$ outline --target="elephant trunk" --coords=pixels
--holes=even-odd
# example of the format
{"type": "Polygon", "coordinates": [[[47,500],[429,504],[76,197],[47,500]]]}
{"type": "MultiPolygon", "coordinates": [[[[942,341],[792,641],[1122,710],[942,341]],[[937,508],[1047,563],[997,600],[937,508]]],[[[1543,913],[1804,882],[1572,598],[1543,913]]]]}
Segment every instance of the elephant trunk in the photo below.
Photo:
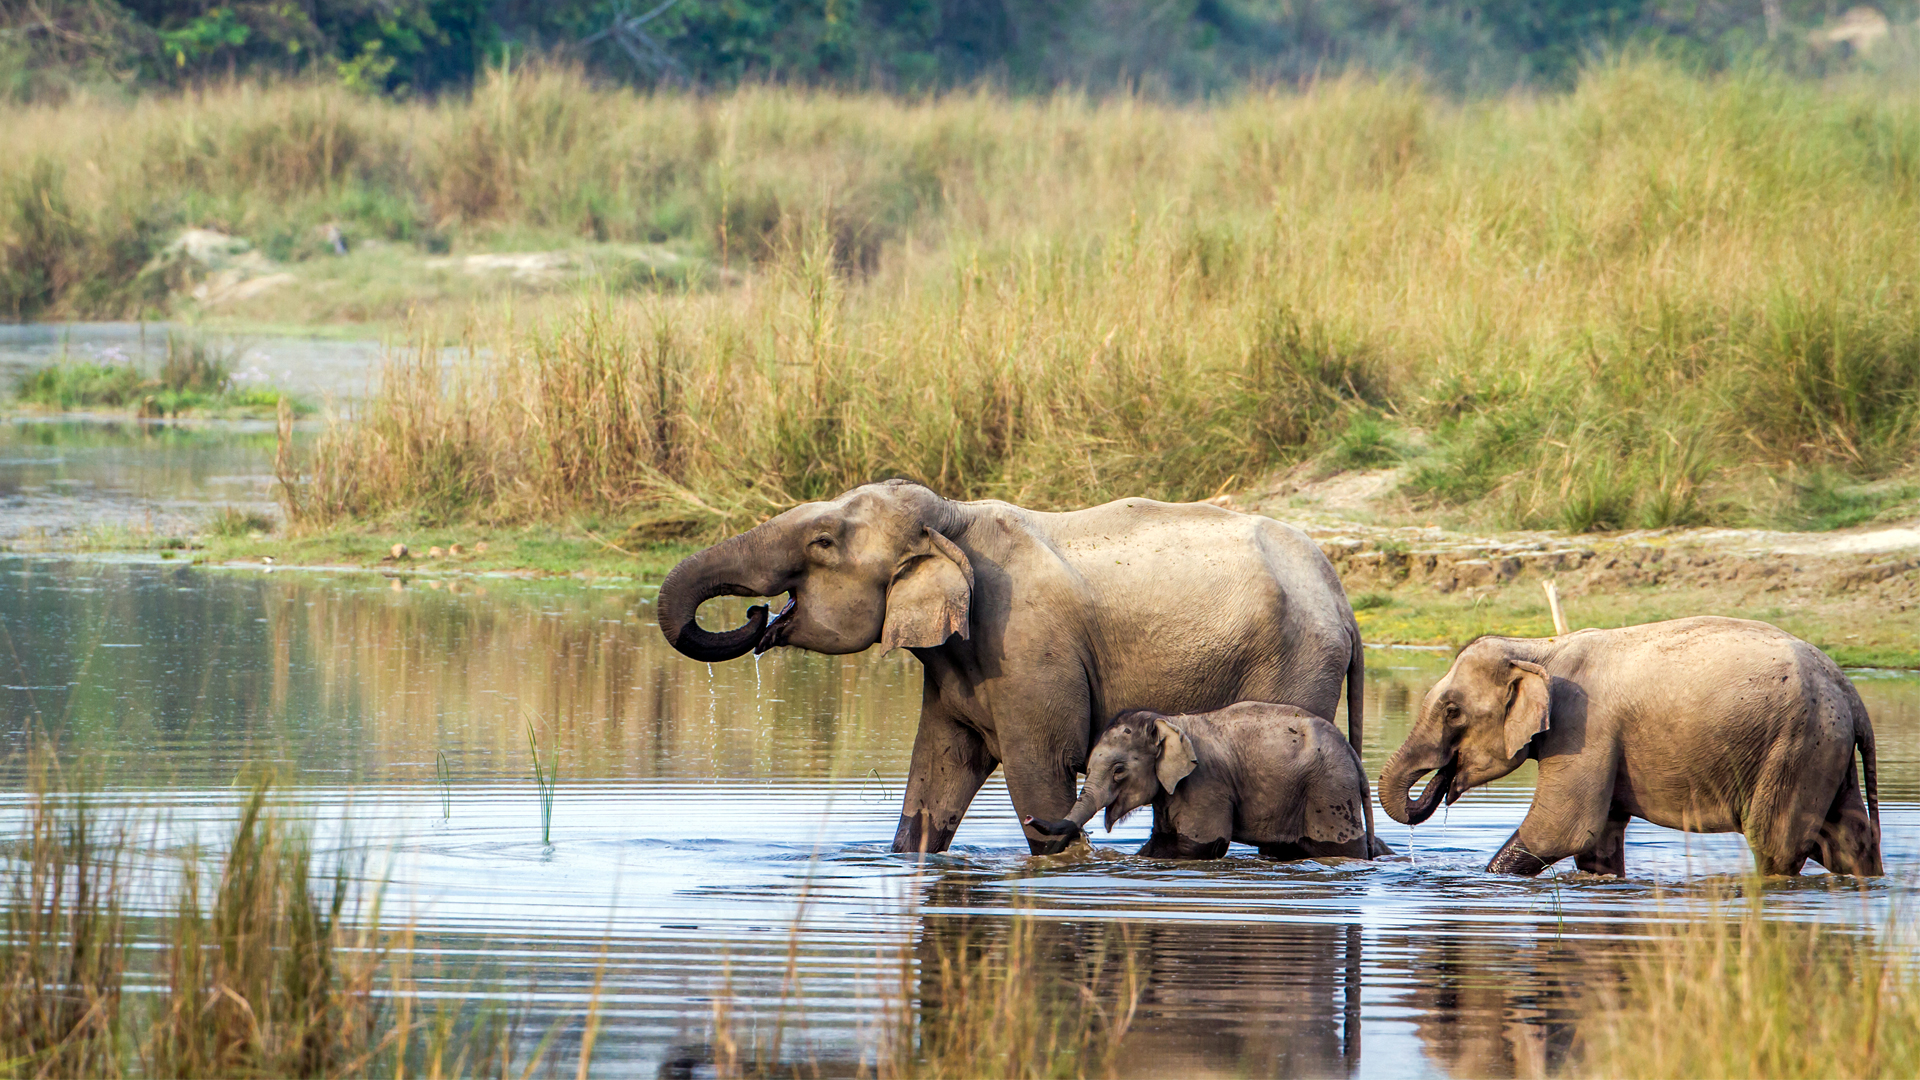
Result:
{"type": "Polygon", "coordinates": [[[1449,788],[1457,766],[1457,759],[1449,754],[1438,765],[1427,763],[1437,756],[1425,747],[1416,747],[1411,739],[1391,757],[1382,773],[1379,783],[1379,798],[1382,807],[1395,821],[1412,826],[1419,825],[1432,816],[1449,788]],[[1438,768],[1438,773],[1419,797],[1410,801],[1411,788],[1422,776],[1438,768]]]}
{"type": "Polygon", "coordinates": [[[718,596],[770,596],[786,591],[785,574],[766,566],[770,539],[762,532],[764,525],[695,554],[680,562],[665,578],[657,599],[657,620],[667,641],[678,651],[695,660],[715,662],[733,659],[752,649],[767,630],[770,615],[765,604],[750,608],[747,623],[734,630],[721,633],[707,632],[697,624],[697,611],[704,602],[718,596]]]}
{"type": "Polygon", "coordinates": [[[1029,817],[1024,821],[1038,832],[1053,836],[1071,836],[1083,831],[1086,824],[1095,814],[1108,805],[1110,800],[1100,798],[1090,788],[1082,793],[1065,818],[1056,820],[1040,819],[1029,817]]]}

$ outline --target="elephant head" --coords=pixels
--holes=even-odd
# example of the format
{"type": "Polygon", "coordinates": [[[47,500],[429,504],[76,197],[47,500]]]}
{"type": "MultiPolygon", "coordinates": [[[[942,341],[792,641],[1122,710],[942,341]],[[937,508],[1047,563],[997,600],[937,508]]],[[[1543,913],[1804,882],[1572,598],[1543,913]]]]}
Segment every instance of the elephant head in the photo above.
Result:
{"type": "Polygon", "coordinates": [[[1509,639],[1481,638],[1462,650],[1445,676],[1426,695],[1419,718],[1408,737],[1385,766],[1379,782],[1380,804],[1395,821],[1416,826],[1431,817],[1443,796],[1449,806],[1468,790],[1505,776],[1519,767],[1530,754],[1532,738],[1550,727],[1551,678],[1539,664],[1514,656],[1509,639]],[[1412,787],[1425,773],[1438,771],[1418,800],[1409,801],[1412,787]]]}
{"type": "Polygon", "coordinates": [[[966,555],[943,531],[945,501],[924,487],[901,480],[860,487],[832,501],[806,503],[680,562],[663,581],[657,601],[658,622],[668,642],[692,659],[713,662],[786,644],[828,654],[854,653],[880,642],[890,649],[939,646],[953,634],[969,637],[974,572],[966,555]],[[771,619],[766,605],[752,606],[744,626],[719,634],[698,626],[697,608],[715,596],[775,597],[784,593],[790,599],[771,619]]]}
{"type": "Polygon", "coordinates": [[[1108,832],[1125,817],[1150,802],[1163,791],[1172,793],[1197,765],[1190,743],[1177,726],[1155,712],[1136,710],[1120,714],[1102,736],[1088,757],[1084,789],[1064,820],[1025,819],[1027,824],[1047,835],[1071,835],[1082,829],[1097,811],[1105,810],[1105,827],[1108,832]]]}

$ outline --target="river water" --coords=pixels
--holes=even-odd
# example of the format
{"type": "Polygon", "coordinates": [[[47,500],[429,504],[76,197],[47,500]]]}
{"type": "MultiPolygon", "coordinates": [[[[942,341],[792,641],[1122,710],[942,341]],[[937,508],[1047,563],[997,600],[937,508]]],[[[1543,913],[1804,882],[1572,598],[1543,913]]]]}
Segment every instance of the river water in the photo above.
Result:
{"type": "MultiPolygon", "coordinates": [[[[275,433],[272,421],[224,420],[136,420],[123,415],[28,415],[0,416],[0,548],[71,547],[131,534],[161,538],[192,535],[220,510],[229,507],[275,520],[280,512],[272,497],[275,433]]],[[[165,355],[169,333],[192,335],[228,359],[236,381],[285,390],[318,407],[345,406],[369,392],[376,378],[383,347],[379,341],[278,335],[209,335],[164,323],[105,322],[65,324],[0,324],[0,403],[11,397],[18,381],[32,371],[61,360],[134,365],[153,371],[165,355]]],[[[308,438],[324,421],[302,421],[297,438],[308,438]]]]}
{"type": "MultiPolygon", "coordinates": [[[[1092,854],[1030,860],[998,777],[979,794],[949,854],[921,861],[888,853],[917,712],[920,672],[909,656],[822,657],[785,650],[711,667],[673,654],[657,631],[646,587],[200,569],[156,560],[0,556],[0,716],[10,751],[0,811],[18,821],[25,745],[38,729],[107,786],[108,800],[163,816],[168,834],[218,841],[252,774],[269,766],[328,849],[370,852],[386,884],[386,918],[409,921],[449,993],[493,994],[531,1009],[534,1032],[558,1026],[557,1059],[566,1070],[596,978],[602,1018],[594,1071],[612,1075],[674,1074],[704,1059],[718,999],[728,1003],[736,1038],[769,1031],[784,1002],[806,1022],[784,1038],[783,1066],[851,1073],[870,1043],[893,962],[920,963],[954,941],[1003,946],[1018,913],[1043,967],[1065,984],[1097,987],[1087,959],[1124,940],[1145,982],[1123,1057],[1127,1075],[1532,1075],[1563,1061],[1583,994],[1654,924],[1713,902],[1703,885],[1728,884],[1750,865],[1740,838],[1688,836],[1637,823],[1628,832],[1629,879],[1490,877],[1479,870],[1524,813],[1532,765],[1410,832],[1378,814],[1379,831],[1400,857],[1374,864],[1270,864],[1241,849],[1219,862],[1180,865],[1135,858],[1146,815],[1096,837],[1092,854]],[[560,772],[549,843],[543,842],[528,727],[560,772]]],[[[1920,679],[1905,673],[1855,672],[1878,729],[1889,877],[1859,891],[1814,874],[1766,889],[1767,915],[1882,930],[1910,904],[1920,816],[1920,679]]],[[[1448,658],[1439,652],[1381,649],[1368,655],[1366,766],[1375,775],[1448,658]]]]}

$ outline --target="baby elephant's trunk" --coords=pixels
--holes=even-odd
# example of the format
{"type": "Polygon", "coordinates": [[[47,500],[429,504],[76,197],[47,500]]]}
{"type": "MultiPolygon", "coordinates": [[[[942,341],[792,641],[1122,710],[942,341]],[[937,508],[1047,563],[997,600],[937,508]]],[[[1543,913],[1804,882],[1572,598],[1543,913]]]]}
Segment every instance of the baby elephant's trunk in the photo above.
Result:
{"type": "Polygon", "coordinates": [[[1071,836],[1079,834],[1094,814],[1104,807],[1105,802],[1097,798],[1093,792],[1086,791],[1070,810],[1066,819],[1040,819],[1030,816],[1024,819],[1025,824],[1044,834],[1054,836],[1071,836]]]}

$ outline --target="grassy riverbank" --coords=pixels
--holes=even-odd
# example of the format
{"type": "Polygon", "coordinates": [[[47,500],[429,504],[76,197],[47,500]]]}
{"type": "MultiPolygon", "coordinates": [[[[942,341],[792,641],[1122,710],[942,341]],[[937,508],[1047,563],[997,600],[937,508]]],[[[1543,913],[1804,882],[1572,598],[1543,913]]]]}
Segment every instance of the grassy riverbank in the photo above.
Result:
{"type": "MultiPolygon", "coordinates": [[[[1569,94],[1456,103],[1399,83],[1346,80],[1181,109],[1130,99],[951,97],[916,100],[752,90],[700,100],[591,90],[564,74],[534,72],[432,108],[349,102],[317,89],[233,92],[97,116],[100,125],[148,123],[122,170],[61,189],[112,204],[144,167],[227,227],[270,234],[287,213],[343,214],[349,192],[393,191],[403,220],[443,222],[457,249],[595,237],[669,243],[736,276],[494,306],[416,328],[422,346],[394,360],[381,393],[326,442],[291,504],[301,528],[343,520],[503,523],[618,512],[671,534],[711,535],[881,475],[911,474],[950,494],[1065,508],[1124,494],[1203,498],[1317,454],[1348,466],[1404,461],[1407,504],[1494,525],[1588,530],[1695,523],[1829,524],[1915,514],[1920,380],[1920,267],[1920,97],[1907,89],[1812,85],[1755,73],[1706,80],[1646,61],[1595,69],[1569,94]],[[470,347],[458,363],[436,351],[450,339],[470,347]]],[[[80,172],[84,145],[47,135],[57,111],[16,120],[25,141],[80,172]]]]}

